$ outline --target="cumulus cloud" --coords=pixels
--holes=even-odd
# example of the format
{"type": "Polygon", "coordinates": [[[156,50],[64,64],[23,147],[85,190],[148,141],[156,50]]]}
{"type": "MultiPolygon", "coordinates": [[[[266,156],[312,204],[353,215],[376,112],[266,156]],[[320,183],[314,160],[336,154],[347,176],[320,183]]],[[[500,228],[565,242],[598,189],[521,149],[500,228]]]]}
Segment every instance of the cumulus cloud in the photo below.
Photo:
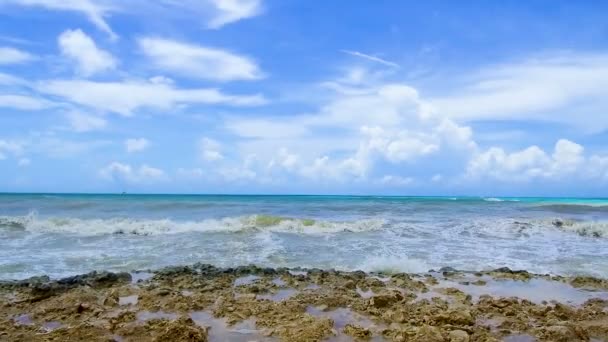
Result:
{"type": "Polygon", "coordinates": [[[117,62],[111,54],[103,50],[98,48],[94,41],[87,35],[79,29],[74,30],[66,30],[59,36],[58,41],[59,46],[63,55],[77,63],[77,70],[79,74],[86,77],[116,68],[117,62]]]}
{"type": "Polygon", "coordinates": [[[538,146],[531,146],[522,150],[509,153],[498,147],[493,147],[480,153],[471,159],[467,171],[468,177],[478,178],[483,177],[505,181],[527,181],[535,179],[560,179],[576,174],[581,177],[590,176],[585,166],[590,160],[592,164],[598,164],[599,157],[595,156],[588,160],[584,155],[584,148],[580,145],[565,139],[561,139],[554,145],[554,151],[550,155],[538,146]]]}
{"type": "Polygon", "coordinates": [[[112,112],[130,117],[137,109],[146,108],[157,110],[169,110],[180,104],[222,104],[234,106],[255,106],[267,103],[262,95],[227,95],[216,89],[186,89],[178,88],[170,84],[145,81],[99,82],[84,80],[51,80],[39,83],[37,88],[40,92],[61,97],[68,101],[84,106],[103,111],[112,112]]]}
{"type": "Polygon", "coordinates": [[[150,143],[147,139],[143,138],[130,138],[125,141],[125,148],[128,153],[140,152],[141,151],[145,150],[150,144],[150,143]]]}
{"type": "Polygon", "coordinates": [[[72,111],[68,113],[67,112],[66,116],[72,129],[77,132],[87,132],[96,130],[100,130],[106,127],[107,121],[100,117],[93,115],[83,113],[76,111],[72,111]]]}
{"type": "Polygon", "coordinates": [[[134,167],[128,164],[117,162],[113,162],[99,170],[99,175],[104,179],[122,182],[131,182],[135,183],[150,182],[165,180],[167,176],[163,170],[143,164],[139,167],[134,167]]]}
{"type": "Polygon", "coordinates": [[[221,144],[215,140],[205,137],[200,139],[198,148],[199,146],[200,155],[203,160],[212,162],[217,161],[224,159],[224,157],[221,151],[221,144]]]}
{"type": "MultiPolygon", "coordinates": [[[[328,102],[322,105],[318,111],[297,115],[263,118],[231,118],[227,124],[228,130],[245,139],[240,148],[243,154],[255,153],[268,162],[266,170],[258,169],[256,173],[260,177],[269,171],[275,179],[281,177],[276,173],[281,171],[287,175],[318,180],[330,179],[344,181],[381,179],[379,164],[389,164],[393,167],[413,167],[425,159],[434,157],[452,161],[460,157],[462,165],[477,147],[473,139],[473,132],[469,127],[459,125],[435,110],[432,106],[420,97],[416,89],[403,84],[386,82],[380,84],[355,86],[351,92],[339,87],[328,102]]],[[[331,82],[341,86],[347,86],[339,79],[331,82]]]]}
{"type": "Polygon", "coordinates": [[[0,47],[0,65],[17,64],[21,64],[31,61],[36,58],[29,53],[15,48],[9,47],[0,47]]]}
{"type": "Polygon", "coordinates": [[[143,38],[139,40],[139,44],[142,51],[157,68],[178,74],[185,77],[221,81],[244,80],[252,80],[261,78],[263,75],[256,63],[247,57],[238,55],[230,52],[215,48],[181,42],[158,38],[143,38]]]}

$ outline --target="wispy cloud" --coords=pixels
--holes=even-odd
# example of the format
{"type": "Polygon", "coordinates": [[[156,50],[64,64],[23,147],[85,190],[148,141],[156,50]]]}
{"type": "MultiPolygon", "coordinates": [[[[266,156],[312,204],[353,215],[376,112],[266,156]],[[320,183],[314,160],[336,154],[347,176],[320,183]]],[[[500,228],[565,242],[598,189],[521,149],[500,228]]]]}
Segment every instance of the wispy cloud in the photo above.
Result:
{"type": "Polygon", "coordinates": [[[215,29],[220,28],[225,25],[239,20],[256,16],[262,12],[262,4],[261,0],[209,0],[218,12],[216,14],[209,22],[207,27],[215,29]]]}
{"type": "Polygon", "coordinates": [[[13,64],[21,64],[31,61],[36,58],[29,53],[21,50],[9,47],[0,47],[0,65],[13,64]]]}
{"type": "Polygon", "coordinates": [[[608,122],[605,109],[608,103],[605,96],[608,85],[608,53],[602,54],[559,54],[539,57],[501,65],[491,65],[475,71],[468,71],[450,78],[460,80],[459,86],[454,86],[452,91],[432,99],[433,105],[454,119],[466,121],[483,120],[537,120],[559,122],[584,126],[593,125],[592,129],[602,129],[608,127],[608,122]],[[566,113],[559,111],[569,109],[566,113]]]}
{"type": "Polygon", "coordinates": [[[95,26],[109,35],[111,39],[115,39],[118,37],[110,27],[104,18],[113,10],[115,10],[110,1],[75,0],[68,1],[64,0],[6,0],[3,2],[8,4],[12,3],[17,5],[42,7],[49,10],[62,11],[68,11],[79,12],[85,15],[95,26]]]}
{"type": "Polygon", "coordinates": [[[139,40],[139,44],[142,51],[157,68],[175,73],[185,77],[220,81],[243,80],[252,80],[262,78],[263,75],[256,63],[247,57],[239,55],[220,49],[170,40],[157,38],[143,38],[139,40]]]}
{"type": "Polygon", "coordinates": [[[112,112],[127,116],[134,114],[139,109],[144,108],[159,110],[171,110],[175,105],[186,104],[218,104],[234,106],[256,106],[268,102],[262,95],[230,95],[213,88],[178,88],[168,84],[139,81],[107,82],[96,82],[84,80],[53,80],[40,82],[37,90],[43,93],[64,98],[67,101],[101,111],[112,112]]]}
{"type": "Polygon", "coordinates": [[[364,59],[382,64],[386,66],[392,67],[395,68],[400,68],[400,65],[396,63],[389,61],[383,59],[378,57],[362,53],[357,51],[347,50],[340,50],[341,52],[354,56],[359,57],[364,59]]]}

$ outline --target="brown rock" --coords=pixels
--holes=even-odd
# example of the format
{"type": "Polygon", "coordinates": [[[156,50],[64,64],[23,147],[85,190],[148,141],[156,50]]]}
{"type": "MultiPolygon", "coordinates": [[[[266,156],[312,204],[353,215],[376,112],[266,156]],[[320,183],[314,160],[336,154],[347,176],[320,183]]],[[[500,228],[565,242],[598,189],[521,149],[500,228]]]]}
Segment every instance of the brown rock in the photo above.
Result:
{"type": "Polygon", "coordinates": [[[440,329],[436,327],[427,325],[424,325],[417,329],[416,333],[413,339],[414,341],[437,342],[444,342],[445,340],[442,334],[440,329]]]}
{"type": "Polygon", "coordinates": [[[402,300],[404,296],[400,292],[394,291],[393,292],[380,294],[374,296],[370,298],[369,303],[372,306],[378,308],[382,308],[390,306],[402,300]]]}
{"type": "Polygon", "coordinates": [[[367,340],[371,338],[373,334],[369,330],[356,325],[351,324],[347,324],[342,331],[346,334],[353,337],[358,340],[367,340]]]}
{"type": "Polygon", "coordinates": [[[453,330],[449,333],[448,337],[450,342],[469,342],[470,338],[468,333],[462,330],[453,330]]]}

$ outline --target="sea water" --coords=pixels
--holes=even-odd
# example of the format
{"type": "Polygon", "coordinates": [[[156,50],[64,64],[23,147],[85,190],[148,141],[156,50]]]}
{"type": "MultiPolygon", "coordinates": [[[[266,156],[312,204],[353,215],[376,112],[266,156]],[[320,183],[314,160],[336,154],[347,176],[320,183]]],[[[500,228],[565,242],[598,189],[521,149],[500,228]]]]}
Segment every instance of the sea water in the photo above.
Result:
{"type": "Polygon", "coordinates": [[[0,279],[19,279],[42,274],[59,277],[97,270],[128,271],[202,262],[224,267],[252,264],[274,267],[296,267],[393,272],[422,272],[447,266],[465,270],[486,270],[504,266],[543,274],[608,276],[608,199],[530,198],[321,196],[226,196],[204,195],[93,195],[71,194],[0,194],[0,279]]]}

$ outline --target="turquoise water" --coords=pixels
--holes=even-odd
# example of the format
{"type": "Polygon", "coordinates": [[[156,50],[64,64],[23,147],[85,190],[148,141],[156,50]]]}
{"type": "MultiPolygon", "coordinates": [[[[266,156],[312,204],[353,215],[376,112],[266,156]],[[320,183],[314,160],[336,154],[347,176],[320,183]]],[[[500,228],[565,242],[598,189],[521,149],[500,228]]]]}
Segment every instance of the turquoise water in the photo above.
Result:
{"type": "Polygon", "coordinates": [[[422,272],[446,266],[470,270],[479,270],[505,266],[541,273],[594,275],[608,277],[608,199],[545,198],[322,196],[130,195],[35,194],[0,194],[0,279],[11,279],[46,274],[56,277],[102,269],[126,271],[200,262],[224,266],[234,266],[253,263],[264,266],[337,268],[346,270],[422,272]]]}

